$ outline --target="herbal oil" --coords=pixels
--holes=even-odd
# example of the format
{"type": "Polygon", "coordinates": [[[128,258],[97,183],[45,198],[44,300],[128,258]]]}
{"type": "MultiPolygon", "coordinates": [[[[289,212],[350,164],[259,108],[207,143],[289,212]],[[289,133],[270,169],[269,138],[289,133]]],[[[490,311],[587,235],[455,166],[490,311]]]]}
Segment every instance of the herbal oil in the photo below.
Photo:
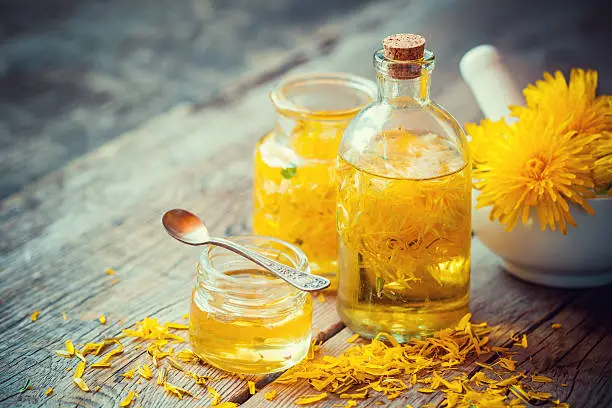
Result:
{"type": "Polygon", "coordinates": [[[340,156],[337,177],[339,187],[338,200],[338,228],[340,236],[340,276],[338,296],[338,310],[344,322],[363,336],[371,337],[380,332],[388,332],[402,342],[414,335],[427,335],[438,329],[454,325],[468,310],[470,271],[470,246],[471,178],[470,169],[458,149],[442,137],[429,133],[419,135],[399,129],[379,135],[378,141],[359,153],[340,156]]]}
{"type": "Polygon", "coordinates": [[[256,150],[255,161],[253,230],[258,234],[278,237],[299,247],[307,254],[312,272],[335,279],[337,268],[337,248],[335,202],[334,163],[338,144],[343,130],[338,128],[336,138],[326,145],[320,142],[319,159],[304,159],[304,150],[306,143],[302,142],[310,133],[294,136],[295,144],[302,149],[293,148],[295,152],[299,152],[302,158],[279,163],[279,158],[283,154],[275,154],[270,147],[276,143],[274,134],[269,134],[261,140],[256,150]]]}
{"type": "Polygon", "coordinates": [[[189,339],[194,352],[203,356],[211,365],[233,373],[258,374],[270,373],[284,370],[302,360],[306,355],[310,346],[312,313],[311,295],[301,292],[295,297],[295,289],[269,273],[258,269],[242,269],[224,273],[234,279],[239,289],[241,281],[251,286],[260,286],[266,288],[263,292],[244,292],[238,296],[224,290],[196,290],[192,296],[189,339]]]}

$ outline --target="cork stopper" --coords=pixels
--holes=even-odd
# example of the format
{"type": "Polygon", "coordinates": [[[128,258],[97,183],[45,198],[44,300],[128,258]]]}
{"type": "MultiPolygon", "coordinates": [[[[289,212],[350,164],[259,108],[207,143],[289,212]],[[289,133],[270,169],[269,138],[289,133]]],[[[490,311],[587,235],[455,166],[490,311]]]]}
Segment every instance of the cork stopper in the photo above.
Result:
{"type": "MultiPolygon", "coordinates": [[[[423,59],[426,41],[423,36],[416,34],[395,34],[385,38],[382,42],[384,51],[385,58],[394,61],[415,61],[423,59]]],[[[404,64],[398,63],[389,65],[389,73],[392,77],[400,79],[413,78],[418,77],[421,71],[420,64],[404,64]]]]}
{"type": "Polygon", "coordinates": [[[419,60],[419,59],[423,58],[426,41],[423,36],[416,34],[395,34],[385,38],[382,42],[384,50],[385,57],[392,60],[403,61],[419,60]]]}

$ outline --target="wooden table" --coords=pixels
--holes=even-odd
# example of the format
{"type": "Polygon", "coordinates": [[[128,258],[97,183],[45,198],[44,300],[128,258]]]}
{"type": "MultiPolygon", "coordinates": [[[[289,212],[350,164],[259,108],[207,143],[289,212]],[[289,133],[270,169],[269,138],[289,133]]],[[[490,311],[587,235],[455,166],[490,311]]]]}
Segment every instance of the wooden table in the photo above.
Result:
{"type": "MultiPolygon", "coordinates": [[[[528,18],[516,10],[511,14],[493,13],[487,24],[474,26],[470,17],[487,3],[472,1],[446,7],[420,5],[417,13],[402,2],[369,7],[305,39],[301,47],[247,75],[207,102],[178,106],[35,182],[2,202],[0,212],[0,280],[0,406],[75,406],[84,407],[115,406],[134,386],[141,397],[134,406],[152,407],[177,406],[207,406],[206,390],[185,379],[178,382],[202,399],[176,400],[153,382],[126,380],[118,375],[129,367],[147,360],[144,350],[131,349],[120,357],[115,369],[88,371],[85,378],[90,386],[101,386],[99,392],[82,393],[71,381],[75,361],[57,357],[52,351],[61,348],[67,338],[79,344],[115,335],[147,315],[178,322],[187,311],[198,251],[172,242],[161,229],[159,219],[164,209],[180,206],[205,214],[213,233],[230,235],[250,232],[252,165],[250,158],[255,141],[273,124],[274,116],[266,95],[282,75],[299,71],[347,71],[372,78],[371,55],[379,40],[389,33],[409,30],[426,34],[439,57],[433,85],[433,96],[463,122],[478,119],[480,114],[457,70],[457,61],[467,48],[489,40],[505,50],[520,83],[537,78],[544,67],[580,65],[576,55],[543,51],[560,47],[552,32],[577,30],[593,13],[569,7],[558,10],[551,27],[536,32],[528,30],[528,22],[539,21],[536,11],[528,18]],[[29,378],[32,388],[22,393],[17,392],[29,378]],[[35,323],[29,317],[36,309],[42,312],[35,323]],[[109,322],[102,326],[97,319],[103,313],[109,322]],[[117,271],[115,277],[105,274],[107,267],[117,271]],[[49,386],[55,389],[49,398],[44,393],[49,386]]],[[[510,335],[526,333],[531,347],[518,353],[519,369],[553,377],[554,381],[541,387],[577,407],[612,407],[612,287],[578,291],[546,289],[518,281],[502,272],[495,257],[474,237],[471,300],[474,321],[486,321],[495,326],[491,340],[501,345],[510,343],[510,335]],[[563,327],[553,331],[550,324],[559,322],[563,327]]],[[[290,407],[296,396],[310,392],[307,386],[289,387],[274,384],[274,375],[257,378],[258,394],[250,396],[245,379],[229,378],[215,384],[224,401],[240,402],[243,407],[290,407]],[[272,403],[263,399],[263,392],[278,389],[279,395],[272,403]]],[[[327,294],[324,301],[315,300],[314,331],[322,333],[324,353],[336,354],[350,346],[345,340],[352,334],[340,321],[334,308],[334,296],[327,294]]],[[[375,406],[376,401],[396,407],[440,402],[440,396],[411,392],[389,404],[383,396],[363,402],[358,406],[375,406]]],[[[568,37],[562,46],[577,50],[582,46],[580,37],[568,37]]],[[[220,374],[216,369],[202,367],[201,373],[220,374]]],[[[330,407],[334,401],[326,401],[319,406],[330,407]]]]}

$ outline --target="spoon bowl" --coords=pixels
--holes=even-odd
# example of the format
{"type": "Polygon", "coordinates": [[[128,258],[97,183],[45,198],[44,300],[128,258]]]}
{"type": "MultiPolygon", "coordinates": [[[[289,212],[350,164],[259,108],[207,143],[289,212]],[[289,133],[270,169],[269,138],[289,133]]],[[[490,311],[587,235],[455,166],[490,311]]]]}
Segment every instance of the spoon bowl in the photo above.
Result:
{"type": "Polygon", "coordinates": [[[330,285],[330,281],[325,278],[311,274],[305,273],[276,261],[227,239],[214,237],[211,237],[203,220],[196,215],[184,209],[174,209],[166,212],[162,218],[162,224],[170,236],[183,243],[194,246],[204,245],[206,244],[219,246],[234,252],[250,260],[259,265],[298,289],[306,291],[316,291],[324,289],[330,285]]]}
{"type": "Polygon", "coordinates": [[[169,235],[183,243],[194,246],[202,245],[206,243],[210,240],[210,235],[204,222],[196,215],[186,210],[180,209],[174,209],[166,212],[162,218],[162,223],[169,235]]]}

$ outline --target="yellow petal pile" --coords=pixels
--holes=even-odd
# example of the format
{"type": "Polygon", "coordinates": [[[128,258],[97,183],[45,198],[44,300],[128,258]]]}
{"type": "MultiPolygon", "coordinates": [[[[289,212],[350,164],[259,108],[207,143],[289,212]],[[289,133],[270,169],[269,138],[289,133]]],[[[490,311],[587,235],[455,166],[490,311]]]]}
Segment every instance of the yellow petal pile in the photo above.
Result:
{"type": "Polygon", "coordinates": [[[479,208],[491,207],[490,219],[499,221],[510,232],[519,220],[526,224],[533,209],[537,215],[542,228],[560,229],[563,234],[567,233],[567,225],[577,226],[570,212],[570,204],[580,206],[593,216],[594,212],[586,200],[603,191],[607,191],[612,184],[612,97],[605,95],[596,97],[597,72],[572,69],[569,84],[559,71],[552,75],[545,73],[543,79],[524,89],[527,106],[511,107],[512,115],[519,120],[509,125],[503,120],[495,122],[484,120],[478,125],[467,124],[466,129],[471,137],[470,146],[473,158],[475,187],[482,192],[477,198],[479,208]]]}
{"type": "MultiPolygon", "coordinates": [[[[324,356],[317,358],[311,357],[286,372],[275,382],[282,384],[295,384],[305,381],[321,394],[300,396],[295,402],[298,406],[324,400],[332,393],[343,399],[355,400],[368,398],[374,392],[385,395],[389,400],[396,399],[411,390],[426,394],[442,393],[445,397],[441,407],[451,408],[525,406],[528,401],[546,401],[551,397],[532,389],[532,382],[547,383],[549,377],[533,375],[530,382],[525,373],[517,373],[512,351],[498,351],[494,363],[475,363],[484,369],[470,376],[462,369],[485,353],[492,353],[487,335],[490,331],[486,323],[473,324],[468,313],[454,329],[440,330],[432,338],[416,339],[401,345],[389,335],[381,333],[368,344],[353,346],[338,357],[324,356]]],[[[527,346],[527,338],[524,334],[517,343],[520,347],[527,346]]]]}

